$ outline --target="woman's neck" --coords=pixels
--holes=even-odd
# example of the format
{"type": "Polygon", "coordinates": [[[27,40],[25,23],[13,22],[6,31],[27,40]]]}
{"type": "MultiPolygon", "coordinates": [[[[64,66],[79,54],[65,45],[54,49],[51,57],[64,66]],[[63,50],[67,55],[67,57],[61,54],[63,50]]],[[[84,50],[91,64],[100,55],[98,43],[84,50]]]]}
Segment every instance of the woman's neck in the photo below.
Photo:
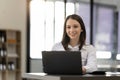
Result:
{"type": "Polygon", "coordinates": [[[78,40],[70,40],[70,43],[69,44],[73,47],[79,44],[78,40]]]}

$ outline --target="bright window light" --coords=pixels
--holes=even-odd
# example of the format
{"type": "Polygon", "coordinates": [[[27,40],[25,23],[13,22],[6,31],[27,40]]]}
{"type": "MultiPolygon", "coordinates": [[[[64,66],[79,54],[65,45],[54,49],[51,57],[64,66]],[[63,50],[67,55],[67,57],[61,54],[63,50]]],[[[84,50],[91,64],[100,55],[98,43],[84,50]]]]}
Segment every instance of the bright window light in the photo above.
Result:
{"type": "Polygon", "coordinates": [[[75,13],[75,8],[74,3],[71,3],[67,2],[66,5],[66,16],[70,15],[71,14],[75,13]]]}
{"type": "Polygon", "coordinates": [[[117,65],[116,68],[120,68],[120,65],[117,65]]]}
{"type": "Polygon", "coordinates": [[[30,4],[30,58],[33,58],[38,59],[42,58],[41,51],[47,50],[51,50],[53,45],[55,45],[53,44],[59,41],[60,42],[62,38],[63,30],[64,16],[64,2],[56,1],[55,3],[50,1],[36,0],[32,0],[30,4]]]}
{"type": "Polygon", "coordinates": [[[64,24],[63,26],[64,22],[64,12],[65,14],[64,9],[64,2],[58,1],[56,1],[55,4],[55,34],[54,32],[55,39],[55,43],[60,42],[62,39],[63,32],[63,28],[64,24]]]}
{"type": "Polygon", "coordinates": [[[46,20],[45,29],[45,50],[51,50],[53,45],[54,33],[53,29],[54,31],[54,3],[52,2],[47,1],[45,7],[45,22],[46,20]]]}
{"type": "Polygon", "coordinates": [[[112,54],[111,53],[110,51],[98,51],[96,52],[96,56],[99,60],[99,58],[102,59],[110,59],[112,54]]]}
{"type": "Polygon", "coordinates": [[[105,64],[107,65],[103,64],[101,65],[97,65],[98,68],[111,68],[111,65],[109,65],[105,64]]]}
{"type": "Polygon", "coordinates": [[[119,60],[120,60],[120,54],[117,54],[116,59],[119,60]]]}
{"type": "Polygon", "coordinates": [[[30,27],[30,33],[31,31],[30,36],[30,57],[33,58],[41,58],[41,51],[44,50],[45,46],[44,33],[44,18],[45,20],[44,15],[44,7],[45,3],[43,1],[37,0],[33,0],[32,2],[31,0],[30,7],[30,14],[31,12],[30,17],[30,24],[31,22],[30,27]]]}

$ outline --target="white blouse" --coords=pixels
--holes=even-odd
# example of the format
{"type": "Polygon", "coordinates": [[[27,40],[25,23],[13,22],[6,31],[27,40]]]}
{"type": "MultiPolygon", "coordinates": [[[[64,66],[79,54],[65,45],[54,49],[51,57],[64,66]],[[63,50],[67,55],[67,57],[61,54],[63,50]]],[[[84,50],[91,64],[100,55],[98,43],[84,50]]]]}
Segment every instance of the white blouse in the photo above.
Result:
{"type": "MultiPolygon", "coordinates": [[[[82,61],[82,65],[86,68],[86,71],[87,73],[92,72],[97,70],[97,64],[96,53],[96,49],[91,45],[86,45],[88,44],[84,45],[82,49],[81,50],[82,61]]],[[[52,50],[55,51],[65,51],[65,50],[61,42],[60,43],[56,43],[53,47],[52,50]]],[[[72,51],[79,51],[79,45],[77,45],[74,47],[73,47],[70,45],[68,45],[68,48],[72,51]]]]}

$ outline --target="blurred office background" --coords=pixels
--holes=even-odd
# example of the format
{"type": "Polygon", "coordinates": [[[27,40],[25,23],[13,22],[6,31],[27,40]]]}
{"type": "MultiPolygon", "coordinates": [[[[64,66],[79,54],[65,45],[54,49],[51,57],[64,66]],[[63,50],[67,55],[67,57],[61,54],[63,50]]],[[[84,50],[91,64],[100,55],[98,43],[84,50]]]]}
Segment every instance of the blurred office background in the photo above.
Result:
{"type": "Polygon", "coordinates": [[[120,4],[120,0],[28,0],[28,14],[27,18],[28,20],[28,24],[27,28],[28,32],[27,47],[28,45],[27,56],[27,72],[42,72],[41,51],[46,50],[51,50],[52,46],[56,43],[61,41],[62,37],[63,29],[63,25],[65,18],[67,15],[75,13],[79,15],[83,18],[86,27],[87,35],[87,43],[93,44],[96,47],[97,51],[96,55],[97,55],[98,66],[99,70],[112,71],[120,71],[120,45],[120,4]]]}

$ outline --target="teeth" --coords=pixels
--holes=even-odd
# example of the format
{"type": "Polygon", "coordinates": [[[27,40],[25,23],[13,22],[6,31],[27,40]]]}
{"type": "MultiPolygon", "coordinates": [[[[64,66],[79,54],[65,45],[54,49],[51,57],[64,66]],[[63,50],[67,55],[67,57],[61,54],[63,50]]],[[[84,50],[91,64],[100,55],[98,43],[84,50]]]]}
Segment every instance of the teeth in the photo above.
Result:
{"type": "Polygon", "coordinates": [[[70,34],[73,36],[75,36],[75,33],[70,34]]]}
{"type": "Polygon", "coordinates": [[[72,32],[70,33],[75,34],[77,32],[72,32]]]}

